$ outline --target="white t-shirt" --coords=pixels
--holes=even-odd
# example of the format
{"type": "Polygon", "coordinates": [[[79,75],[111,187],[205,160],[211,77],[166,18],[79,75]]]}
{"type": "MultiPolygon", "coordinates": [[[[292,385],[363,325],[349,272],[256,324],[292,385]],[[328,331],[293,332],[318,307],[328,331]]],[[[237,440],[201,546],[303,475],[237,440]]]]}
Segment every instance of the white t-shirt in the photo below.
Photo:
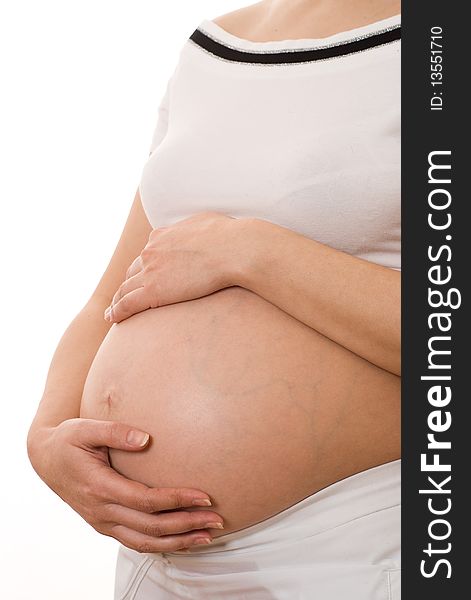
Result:
{"type": "Polygon", "coordinates": [[[168,225],[199,212],[216,211],[236,217],[258,217],[289,228],[303,235],[348,253],[391,268],[400,269],[400,191],[400,14],[386,19],[325,38],[266,42],[251,42],[230,34],[212,21],[204,20],[183,47],[178,63],[161,104],[150,150],[151,154],[143,170],[139,189],[144,209],[152,227],[168,225]]]}

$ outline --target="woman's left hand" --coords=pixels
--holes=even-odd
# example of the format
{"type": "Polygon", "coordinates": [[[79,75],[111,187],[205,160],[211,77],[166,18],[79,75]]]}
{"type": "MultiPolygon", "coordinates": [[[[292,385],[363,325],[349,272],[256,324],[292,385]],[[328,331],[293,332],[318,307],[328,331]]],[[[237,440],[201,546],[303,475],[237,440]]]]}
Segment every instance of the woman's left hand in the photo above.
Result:
{"type": "Polygon", "coordinates": [[[240,220],[217,212],[204,212],[192,216],[167,227],[160,227],[152,230],[147,244],[128,269],[125,280],[118,289],[105,313],[105,319],[112,323],[121,321],[137,313],[148,309],[199,298],[235,284],[235,274],[244,250],[240,228],[240,220]]]}

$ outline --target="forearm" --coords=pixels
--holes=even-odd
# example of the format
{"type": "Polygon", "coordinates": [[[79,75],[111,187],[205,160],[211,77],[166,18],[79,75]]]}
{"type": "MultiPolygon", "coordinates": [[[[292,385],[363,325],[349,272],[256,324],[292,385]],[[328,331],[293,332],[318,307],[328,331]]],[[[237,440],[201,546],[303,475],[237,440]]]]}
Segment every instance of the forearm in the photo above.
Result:
{"type": "Polygon", "coordinates": [[[92,298],[77,315],[69,325],[61,338],[52,358],[47,377],[43,394],[35,417],[31,426],[29,437],[40,429],[53,427],[68,419],[75,418],[79,416],[81,398],[86,377],[96,353],[111,326],[103,318],[103,311],[107,304],[106,299],[92,298]]]}
{"type": "Polygon", "coordinates": [[[349,255],[312,240],[293,231],[262,220],[248,219],[243,226],[247,252],[235,277],[236,283],[256,293],[315,330],[376,365],[400,376],[400,273],[396,271],[349,255]]]}

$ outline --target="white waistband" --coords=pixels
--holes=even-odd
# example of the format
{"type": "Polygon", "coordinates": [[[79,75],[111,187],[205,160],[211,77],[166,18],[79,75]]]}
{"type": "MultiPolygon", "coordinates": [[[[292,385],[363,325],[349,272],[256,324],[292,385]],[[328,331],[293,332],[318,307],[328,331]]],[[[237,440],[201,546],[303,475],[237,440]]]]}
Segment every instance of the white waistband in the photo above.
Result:
{"type": "MultiPolygon", "coordinates": [[[[306,535],[311,537],[372,513],[399,506],[401,502],[401,460],[399,459],[363,471],[343,479],[328,486],[275,515],[247,528],[216,538],[210,546],[193,546],[189,554],[209,554],[229,550],[253,547],[276,542],[285,537],[291,538],[306,535]]],[[[183,556],[181,552],[165,554],[183,556]]]]}

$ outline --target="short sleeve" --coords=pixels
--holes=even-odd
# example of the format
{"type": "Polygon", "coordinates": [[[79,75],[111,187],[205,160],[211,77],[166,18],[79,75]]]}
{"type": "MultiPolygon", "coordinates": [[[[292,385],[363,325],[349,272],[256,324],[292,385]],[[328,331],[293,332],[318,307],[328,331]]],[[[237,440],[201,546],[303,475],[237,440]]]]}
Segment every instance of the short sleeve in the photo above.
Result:
{"type": "Polygon", "coordinates": [[[162,141],[167,133],[169,116],[170,91],[172,79],[171,77],[167,83],[167,87],[164,95],[160,103],[158,110],[157,122],[153,133],[149,153],[150,155],[155,150],[162,141]]]}

